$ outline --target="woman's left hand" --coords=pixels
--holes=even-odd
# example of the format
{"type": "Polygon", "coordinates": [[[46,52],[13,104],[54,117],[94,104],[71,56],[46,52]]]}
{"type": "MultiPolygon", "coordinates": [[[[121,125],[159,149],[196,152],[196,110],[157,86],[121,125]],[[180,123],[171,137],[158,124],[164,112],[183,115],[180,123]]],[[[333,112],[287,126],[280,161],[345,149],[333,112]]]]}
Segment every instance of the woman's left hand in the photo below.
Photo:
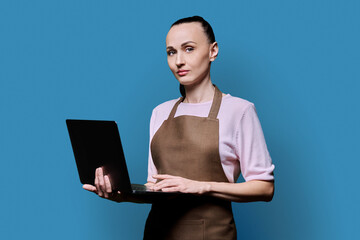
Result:
{"type": "Polygon", "coordinates": [[[196,181],[176,176],[169,175],[165,174],[158,174],[160,175],[155,175],[153,176],[155,179],[162,180],[151,187],[153,190],[158,191],[160,190],[164,192],[179,192],[186,193],[199,194],[203,194],[209,191],[210,187],[209,183],[205,182],[196,181]]]}

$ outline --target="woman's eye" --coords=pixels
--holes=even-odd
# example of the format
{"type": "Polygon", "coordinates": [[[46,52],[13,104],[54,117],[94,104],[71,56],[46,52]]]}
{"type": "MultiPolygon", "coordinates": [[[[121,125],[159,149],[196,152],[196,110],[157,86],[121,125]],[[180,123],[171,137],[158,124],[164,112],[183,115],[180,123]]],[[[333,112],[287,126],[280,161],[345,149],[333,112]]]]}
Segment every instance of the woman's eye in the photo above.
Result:
{"type": "Polygon", "coordinates": [[[186,52],[190,52],[194,50],[194,48],[192,47],[187,47],[185,48],[186,52]]]}
{"type": "Polygon", "coordinates": [[[175,54],[175,51],[174,50],[170,50],[166,53],[170,56],[171,56],[175,54]]]}

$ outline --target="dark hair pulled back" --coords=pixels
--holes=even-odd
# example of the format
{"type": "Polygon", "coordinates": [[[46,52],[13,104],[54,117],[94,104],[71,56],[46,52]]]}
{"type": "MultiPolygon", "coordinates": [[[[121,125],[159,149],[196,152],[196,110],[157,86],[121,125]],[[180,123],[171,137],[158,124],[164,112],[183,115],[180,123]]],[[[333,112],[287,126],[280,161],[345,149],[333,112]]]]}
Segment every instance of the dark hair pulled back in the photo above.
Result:
{"type": "MultiPolygon", "coordinates": [[[[203,29],[205,34],[206,34],[209,43],[214,43],[215,41],[215,36],[212,28],[210,24],[203,18],[199,16],[194,16],[190,17],[184,18],[178,20],[171,25],[171,27],[185,23],[188,23],[197,22],[201,23],[203,29]]],[[[181,83],[180,86],[180,91],[181,95],[185,98],[186,94],[184,86],[181,83]]]]}

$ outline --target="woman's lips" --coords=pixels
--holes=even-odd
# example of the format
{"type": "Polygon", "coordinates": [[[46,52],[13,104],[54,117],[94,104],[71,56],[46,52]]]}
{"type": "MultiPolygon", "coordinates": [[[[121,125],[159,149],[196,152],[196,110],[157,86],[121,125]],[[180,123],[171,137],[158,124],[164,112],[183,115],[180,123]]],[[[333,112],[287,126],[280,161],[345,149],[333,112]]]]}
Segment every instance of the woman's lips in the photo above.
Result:
{"type": "Polygon", "coordinates": [[[188,70],[178,70],[177,72],[179,76],[184,76],[190,71],[188,70]]]}

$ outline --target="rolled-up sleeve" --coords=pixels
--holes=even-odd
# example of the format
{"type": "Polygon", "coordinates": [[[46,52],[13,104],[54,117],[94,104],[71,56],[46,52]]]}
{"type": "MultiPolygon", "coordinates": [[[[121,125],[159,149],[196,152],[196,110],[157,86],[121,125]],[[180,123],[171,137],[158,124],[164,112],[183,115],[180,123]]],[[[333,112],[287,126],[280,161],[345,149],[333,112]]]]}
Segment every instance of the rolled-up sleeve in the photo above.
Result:
{"type": "Polygon", "coordinates": [[[274,180],[274,174],[273,176],[274,166],[272,160],[269,154],[261,125],[256,112],[255,106],[252,104],[250,104],[245,111],[241,119],[240,127],[237,135],[238,141],[238,159],[239,157],[241,171],[245,181],[256,180],[274,180]]]}

